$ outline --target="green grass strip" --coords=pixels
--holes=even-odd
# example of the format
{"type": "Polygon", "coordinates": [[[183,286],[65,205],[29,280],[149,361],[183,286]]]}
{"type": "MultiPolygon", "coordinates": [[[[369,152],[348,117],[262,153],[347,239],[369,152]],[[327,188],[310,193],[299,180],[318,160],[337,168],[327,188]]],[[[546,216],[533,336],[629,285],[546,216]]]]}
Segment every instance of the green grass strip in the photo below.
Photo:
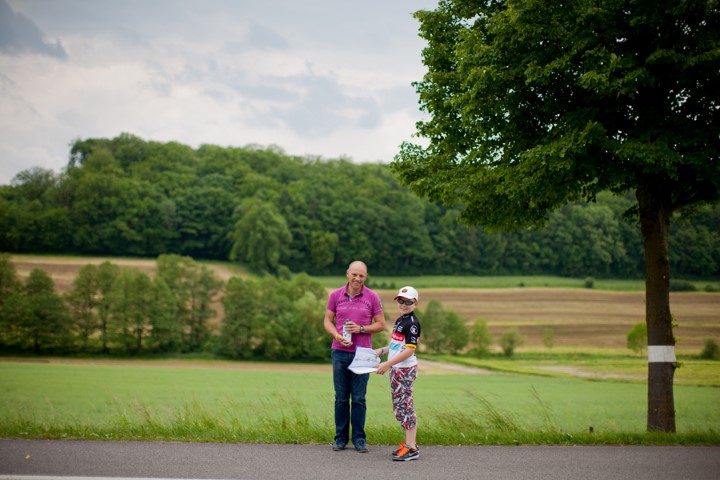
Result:
{"type": "MultiPolygon", "coordinates": [[[[0,362],[0,436],[7,438],[66,438],[112,440],[172,440],[177,441],[330,444],[333,436],[333,395],[330,365],[326,371],[290,371],[208,368],[200,361],[193,369],[136,365],[83,364],[79,365],[0,362]]],[[[720,444],[720,388],[683,386],[675,387],[678,434],[651,434],[646,432],[646,386],[639,384],[508,374],[482,375],[463,374],[425,375],[421,370],[414,390],[419,421],[418,441],[422,444],[449,445],[716,445],[720,444]]],[[[403,439],[403,432],[393,417],[387,377],[373,375],[369,382],[367,428],[370,444],[396,444],[403,439]]]]}

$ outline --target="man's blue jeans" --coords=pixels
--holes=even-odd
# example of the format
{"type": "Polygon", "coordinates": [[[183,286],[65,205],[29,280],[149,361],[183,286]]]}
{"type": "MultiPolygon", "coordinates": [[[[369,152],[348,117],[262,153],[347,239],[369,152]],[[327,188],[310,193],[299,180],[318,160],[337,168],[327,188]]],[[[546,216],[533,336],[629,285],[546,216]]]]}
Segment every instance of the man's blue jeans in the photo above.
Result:
{"type": "Polygon", "coordinates": [[[366,416],[366,391],[369,378],[369,374],[357,375],[346,368],[351,364],[355,353],[336,350],[332,350],[333,375],[335,394],[335,420],[336,428],[335,441],[339,443],[348,443],[350,425],[352,429],[352,443],[355,444],[359,440],[367,441],[364,428],[366,416]]]}

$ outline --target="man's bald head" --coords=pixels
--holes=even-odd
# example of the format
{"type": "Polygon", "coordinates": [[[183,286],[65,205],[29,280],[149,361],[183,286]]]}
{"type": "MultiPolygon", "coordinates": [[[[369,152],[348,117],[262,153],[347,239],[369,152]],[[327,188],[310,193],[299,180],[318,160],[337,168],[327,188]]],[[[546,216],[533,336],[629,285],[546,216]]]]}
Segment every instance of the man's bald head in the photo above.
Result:
{"type": "Polygon", "coordinates": [[[348,267],[348,272],[352,270],[359,271],[357,270],[362,271],[366,274],[367,274],[367,267],[365,263],[361,261],[357,260],[352,262],[351,262],[349,266],[348,267]]]}

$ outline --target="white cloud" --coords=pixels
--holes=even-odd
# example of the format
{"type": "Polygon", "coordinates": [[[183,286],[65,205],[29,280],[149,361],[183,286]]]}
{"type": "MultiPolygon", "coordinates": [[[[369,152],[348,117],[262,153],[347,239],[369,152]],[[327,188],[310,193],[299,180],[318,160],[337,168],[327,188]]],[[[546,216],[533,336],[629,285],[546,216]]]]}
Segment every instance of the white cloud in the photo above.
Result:
{"type": "Polygon", "coordinates": [[[20,171],[37,165],[58,171],[66,165],[70,143],[76,138],[111,137],[127,132],[148,140],[181,142],[195,147],[204,144],[241,146],[249,144],[276,145],[291,155],[347,156],[359,161],[391,161],[402,141],[409,139],[420,116],[411,82],[422,78],[421,51],[424,42],[417,36],[417,21],[410,16],[414,10],[434,8],[437,1],[397,0],[390,2],[369,0],[360,4],[327,0],[253,2],[237,0],[157,0],[153,1],[75,0],[0,0],[0,8],[4,5],[37,29],[36,33],[48,50],[0,52],[0,184],[6,184],[20,171]],[[66,59],[53,55],[53,48],[62,48],[66,59]]]}

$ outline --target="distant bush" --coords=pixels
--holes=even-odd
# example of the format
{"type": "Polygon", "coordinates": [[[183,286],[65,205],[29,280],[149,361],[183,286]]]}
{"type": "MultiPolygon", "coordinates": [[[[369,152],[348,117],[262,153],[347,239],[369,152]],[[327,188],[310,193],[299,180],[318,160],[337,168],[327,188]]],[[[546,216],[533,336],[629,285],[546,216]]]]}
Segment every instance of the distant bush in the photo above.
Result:
{"type": "Polygon", "coordinates": [[[390,282],[383,281],[381,282],[368,281],[364,283],[370,288],[376,290],[396,290],[397,288],[395,282],[390,281],[390,282]]]}
{"type": "Polygon", "coordinates": [[[695,285],[691,282],[684,280],[675,280],[671,279],[670,282],[669,288],[671,292],[693,291],[697,291],[695,285]]]}
{"type": "Polygon", "coordinates": [[[543,342],[547,349],[551,350],[554,344],[554,340],[555,336],[553,328],[545,328],[543,331],[543,342]]]}
{"type": "Polygon", "coordinates": [[[436,300],[431,300],[424,311],[420,312],[420,316],[423,327],[423,342],[429,351],[437,353],[447,353],[454,354],[462,350],[467,346],[469,339],[469,333],[464,321],[456,312],[449,310],[445,310],[440,302],[436,300]]]}
{"type": "Polygon", "coordinates": [[[506,332],[502,335],[499,342],[505,356],[512,357],[516,348],[524,343],[525,340],[523,336],[521,336],[517,328],[512,328],[506,332]]]}
{"type": "Polygon", "coordinates": [[[635,324],[627,334],[627,347],[637,353],[643,354],[644,350],[647,345],[647,328],[645,322],[640,322],[635,324]]]}
{"type": "Polygon", "coordinates": [[[700,355],[700,358],[705,359],[710,359],[714,360],[720,358],[720,349],[717,343],[712,339],[707,339],[705,345],[705,346],[700,355]]]}
{"type": "Polygon", "coordinates": [[[470,333],[470,343],[473,347],[471,353],[479,357],[489,354],[491,343],[492,345],[493,340],[487,325],[487,321],[481,318],[477,318],[473,324],[470,333]]]}
{"type": "Polygon", "coordinates": [[[594,286],[595,279],[592,277],[586,277],[584,281],[584,286],[585,288],[592,289],[594,286]]]}

